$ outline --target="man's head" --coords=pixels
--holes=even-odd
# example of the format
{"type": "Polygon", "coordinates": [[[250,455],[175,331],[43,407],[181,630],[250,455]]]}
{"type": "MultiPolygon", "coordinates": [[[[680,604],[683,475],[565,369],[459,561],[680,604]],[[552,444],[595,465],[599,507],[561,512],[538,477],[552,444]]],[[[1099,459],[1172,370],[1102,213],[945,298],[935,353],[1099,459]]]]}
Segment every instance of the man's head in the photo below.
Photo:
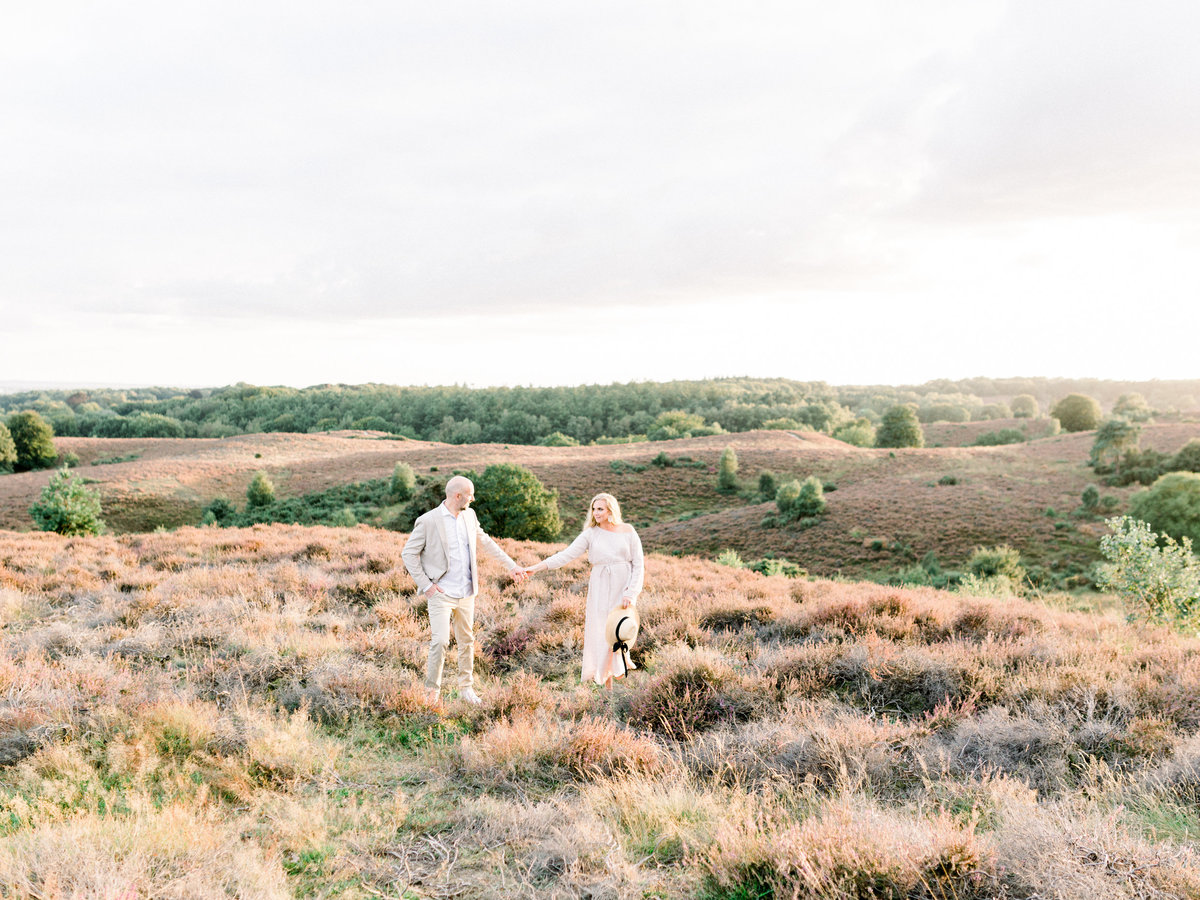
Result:
{"type": "Polygon", "coordinates": [[[446,504],[449,509],[456,514],[467,508],[474,499],[474,486],[470,479],[460,475],[455,475],[446,483],[446,504]]]}

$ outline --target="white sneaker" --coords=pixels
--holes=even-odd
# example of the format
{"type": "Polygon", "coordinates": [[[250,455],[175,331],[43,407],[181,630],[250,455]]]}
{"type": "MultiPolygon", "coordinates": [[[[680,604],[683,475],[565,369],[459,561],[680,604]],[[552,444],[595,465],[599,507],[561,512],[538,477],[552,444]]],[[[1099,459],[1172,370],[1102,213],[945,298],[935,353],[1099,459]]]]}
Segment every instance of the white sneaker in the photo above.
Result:
{"type": "Polygon", "coordinates": [[[473,689],[469,687],[460,691],[459,697],[472,705],[481,705],[482,701],[473,689]]]}

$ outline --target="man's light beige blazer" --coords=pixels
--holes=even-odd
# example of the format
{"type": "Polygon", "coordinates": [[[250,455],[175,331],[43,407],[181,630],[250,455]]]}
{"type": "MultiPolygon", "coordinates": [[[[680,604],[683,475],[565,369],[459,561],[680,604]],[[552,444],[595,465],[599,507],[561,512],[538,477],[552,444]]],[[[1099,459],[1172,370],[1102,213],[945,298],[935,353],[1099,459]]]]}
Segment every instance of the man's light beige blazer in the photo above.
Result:
{"type": "MultiPolygon", "coordinates": [[[[423,593],[445,576],[449,566],[447,547],[452,537],[451,530],[453,523],[444,515],[440,506],[418,517],[401,554],[403,560],[419,591],[423,593]]],[[[472,578],[472,595],[479,592],[478,544],[482,544],[488,554],[505,564],[510,571],[518,566],[480,527],[475,512],[469,507],[458,514],[465,517],[469,546],[472,578]]]]}

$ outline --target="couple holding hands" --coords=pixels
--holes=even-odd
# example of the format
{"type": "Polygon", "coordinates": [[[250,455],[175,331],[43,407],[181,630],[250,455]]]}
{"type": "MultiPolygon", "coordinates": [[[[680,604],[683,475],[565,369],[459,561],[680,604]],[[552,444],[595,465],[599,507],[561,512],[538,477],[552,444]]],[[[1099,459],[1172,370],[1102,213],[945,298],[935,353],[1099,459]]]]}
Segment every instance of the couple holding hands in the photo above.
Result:
{"type": "Polygon", "coordinates": [[[611,691],[614,677],[622,677],[633,664],[612,645],[629,637],[623,621],[618,627],[616,643],[608,636],[610,614],[616,610],[633,607],[643,586],[644,566],[641,542],[633,527],[622,522],[619,505],[611,494],[599,493],[591,502],[582,532],[567,548],[531,566],[520,567],[481,529],[470,505],[474,498],[474,484],[464,476],[453,476],[446,485],[446,501],[418,518],[401,555],[407,570],[426,597],[432,635],[425,682],[431,704],[440,702],[443,665],[452,632],[458,645],[459,696],[476,706],[481,700],[473,688],[474,639],[473,634],[474,602],[479,590],[477,546],[506,565],[512,578],[518,583],[539,572],[561,567],[587,553],[592,566],[586,603],[581,681],[590,679],[611,691]]]}

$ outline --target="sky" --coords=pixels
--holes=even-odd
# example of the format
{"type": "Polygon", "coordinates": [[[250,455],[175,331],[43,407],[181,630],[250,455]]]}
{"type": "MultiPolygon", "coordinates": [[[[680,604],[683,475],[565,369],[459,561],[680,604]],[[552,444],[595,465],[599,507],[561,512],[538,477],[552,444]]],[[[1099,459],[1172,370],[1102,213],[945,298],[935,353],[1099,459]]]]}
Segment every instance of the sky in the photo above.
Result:
{"type": "Polygon", "coordinates": [[[1045,375],[1134,379],[1200,378],[1200,53],[1200,4],[1175,2],[941,0],[541,2],[157,2],[65,3],[47,0],[6,10],[0,51],[0,383],[215,386],[233,383],[579,384],[749,375],[854,384],[913,384],[936,378],[1045,375]]]}

